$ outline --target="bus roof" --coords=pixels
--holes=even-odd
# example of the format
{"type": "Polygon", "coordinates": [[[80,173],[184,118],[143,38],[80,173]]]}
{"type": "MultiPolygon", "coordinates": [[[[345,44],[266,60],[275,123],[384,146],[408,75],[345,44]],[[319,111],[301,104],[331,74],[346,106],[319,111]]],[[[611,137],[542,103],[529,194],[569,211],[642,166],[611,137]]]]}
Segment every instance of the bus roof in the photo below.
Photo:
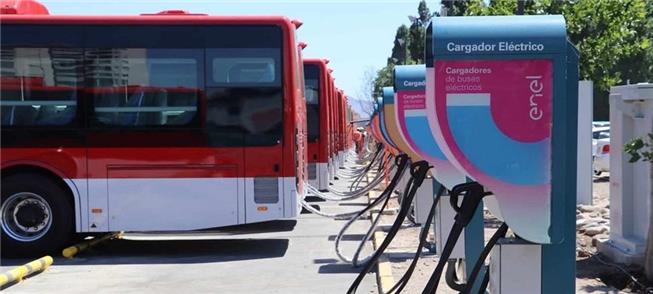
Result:
{"type": "Polygon", "coordinates": [[[11,14],[32,15],[48,15],[49,13],[46,7],[42,4],[36,1],[32,0],[0,0],[0,14],[4,14],[7,15],[11,14]]]}
{"type": "Polygon", "coordinates": [[[303,60],[304,64],[312,64],[317,65],[324,68],[326,70],[327,63],[326,59],[316,58],[304,58],[303,60]]]}
{"type": "Polygon", "coordinates": [[[294,29],[296,28],[289,18],[282,16],[222,16],[194,15],[190,16],[186,15],[158,15],[136,16],[64,16],[42,15],[12,15],[2,14],[0,18],[3,24],[73,24],[96,25],[114,25],[118,24],[127,25],[182,25],[213,24],[248,25],[256,24],[265,25],[277,25],[294,29]]]}
{"type": "Polygon", "coordinates": [[[0,0],[0,19],[4,25],[6,23],[17,24],[76,24],[99,25],[114,25],[118,24],[129,25],[154,25],[159,24],[164,25],[168,24],[172,25],[209,24],[231,24],[235,25],[270,24],[297,29],[303,24],[298,20],[291,20],[284,16],[215,16],[199,13],[191,13],[184,10],[166,10],[156,13],[146,13],[139,15],[107,16],[97,15],[92,16],[70,15],[50,15],[46,7],[37,1],[31,0],[0,0]]]}

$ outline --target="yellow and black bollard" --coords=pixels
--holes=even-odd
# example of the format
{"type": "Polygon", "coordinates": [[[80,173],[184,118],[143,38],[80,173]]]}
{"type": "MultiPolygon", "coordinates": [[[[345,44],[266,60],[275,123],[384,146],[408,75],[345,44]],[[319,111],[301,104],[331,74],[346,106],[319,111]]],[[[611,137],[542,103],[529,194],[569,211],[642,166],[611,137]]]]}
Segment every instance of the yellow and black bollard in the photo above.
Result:
{"type": "Polygon", "coordinates": [[[113,239],[121,239],[123,232],[117,232],[115,233],[108,234],[101,237],[82,242],[72,246],[66,248],[62,251],[62,255],[66,258],[73,258],[76,254],[80,252],[96,245],[101,242],[106,241],[113,239]]]}
{"type": "Polygon", "coordinates": [[[45,256],[41,258],[30,262],[21,266],[15,268],[4,273],[0,274],[0,287],[3,287],[8,284],[16,282],[20,282],[24,277],[28,276],[37,272],[43,271],[49,267],[53,262],[53,258],[50,256],[45,256]]]}

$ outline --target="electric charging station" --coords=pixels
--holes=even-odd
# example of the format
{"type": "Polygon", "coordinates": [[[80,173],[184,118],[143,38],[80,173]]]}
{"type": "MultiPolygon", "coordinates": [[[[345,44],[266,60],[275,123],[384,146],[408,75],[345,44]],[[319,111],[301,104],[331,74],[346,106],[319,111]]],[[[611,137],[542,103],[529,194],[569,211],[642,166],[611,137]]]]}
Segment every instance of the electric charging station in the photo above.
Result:
{"type": "MultiPolygon", "coordinates": [[[[388,136],[396,148],[401,152],[406,153],[413,163],[422,160],[419,156],[410,150],[400,134],[399,127],[396,123],[395,115],[394,92],[393,87],[384,87],[382,90],[383,95],[382,95],[383,123],[388,136]]],[[[406,186],[406,185],[411,176],[410,173],[405,173],[397,186],[399,190],[406,186]]],[[[417,191],[423,190],[421,189],[417,191]]]]}
{"type": "Polygon", "coordinates": [[[575,231],[578,56],[576,49],[567,41],[565,22],[563,16],[495,16],[491,17],[451,17],[435,18],[427,30],[426,53],[426,112],[431,131],[446,158],[455,166],[495,195],[501,216],[517,237],[500,240],[492,251],[490,287],[493,293],[573,293],[575,289],[575,231]]]}
{"type": "MultiPolygon", "coordinates": [[[[434,167],[430,171],[432,175],[430,189],[424,187],[416,197],[418,204],[416,216],[428,213],[427,209],[434,199],[434,192],[438,191],[441,184],[448,190],[467,181],[465,175],[449,162],[441,151],[431,133],[427,118],[425,101],[426,97],[426,65],[407,65],[405,66],[396,66],[394,71],[395,111],[395,119],[399,132],[409,149],[418,156],[428,161],[434,167]]],[[[466,263],[462,265],[467,273],[471,270],[475,259],[481,250],[483,242],[482,208],[475,212],[473,224],[468,227],[457,242],[449,258],[454,259],[464,259],[466,263]],[[466,260],[466,254],[472,258],[466,260]],[[468,261],[473,263],[467,264],[468,261]]],[[[450,204],[449,194],[442,194],[436,207],[434,222],[434,228],[436,240],[436,250],[439,254],[444,245],[454,222],[454,217],[456,213],[450,204]]],[[[464,282],[467,277],[462,277],[464,282]]]]}
{"type": "Polygon", "coordinates": [[[386,128],[384,114],[383,101],[383,97],[378,97],[377,100],[377,105],[379,121],[378,122],[380,131],[384,139],[387,144],[387,147],[396,148],[396,146],[390,137],[388,133],[386,128]]]}

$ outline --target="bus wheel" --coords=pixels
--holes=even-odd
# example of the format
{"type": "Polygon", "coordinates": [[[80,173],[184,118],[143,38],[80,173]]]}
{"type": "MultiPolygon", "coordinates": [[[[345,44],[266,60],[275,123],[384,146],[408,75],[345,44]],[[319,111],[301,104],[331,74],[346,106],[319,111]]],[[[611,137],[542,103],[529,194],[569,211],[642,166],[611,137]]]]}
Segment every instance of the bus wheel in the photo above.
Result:
{"type": "Polygon", "coordinates": [[[74,224],[73,220],[74,216],[69,194],[50,178],[37,174],[25,174],[12,175],[2,179],[0,217],[2,247],[1,248],[2,255],[9,255],[30,256],[43,254],[60,250],[70,239],[74,224]]]}

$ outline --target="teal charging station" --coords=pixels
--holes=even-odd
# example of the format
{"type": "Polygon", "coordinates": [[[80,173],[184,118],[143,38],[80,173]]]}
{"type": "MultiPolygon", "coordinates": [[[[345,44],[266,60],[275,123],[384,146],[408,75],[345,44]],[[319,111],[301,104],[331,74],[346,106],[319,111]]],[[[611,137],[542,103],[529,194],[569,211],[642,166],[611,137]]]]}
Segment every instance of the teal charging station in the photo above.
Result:
{"type": "Polygon", "coordinates": [[[433,135],[448,160],[470,177],[494,193],[504,220],[521,241],[540,246],[540,256],[531,256],[539,262],[531,271],[539,273],[537,282],[514,281],[495,289],[502,293],[515,293],[528,289],[526,293],[573,293],[575,289],[575,232],[578,53],[567,39],[565,22],[563,16],[496,16],[492,17],[436,17],[427,30],[426,53],[426,112],[433,135]]]}

